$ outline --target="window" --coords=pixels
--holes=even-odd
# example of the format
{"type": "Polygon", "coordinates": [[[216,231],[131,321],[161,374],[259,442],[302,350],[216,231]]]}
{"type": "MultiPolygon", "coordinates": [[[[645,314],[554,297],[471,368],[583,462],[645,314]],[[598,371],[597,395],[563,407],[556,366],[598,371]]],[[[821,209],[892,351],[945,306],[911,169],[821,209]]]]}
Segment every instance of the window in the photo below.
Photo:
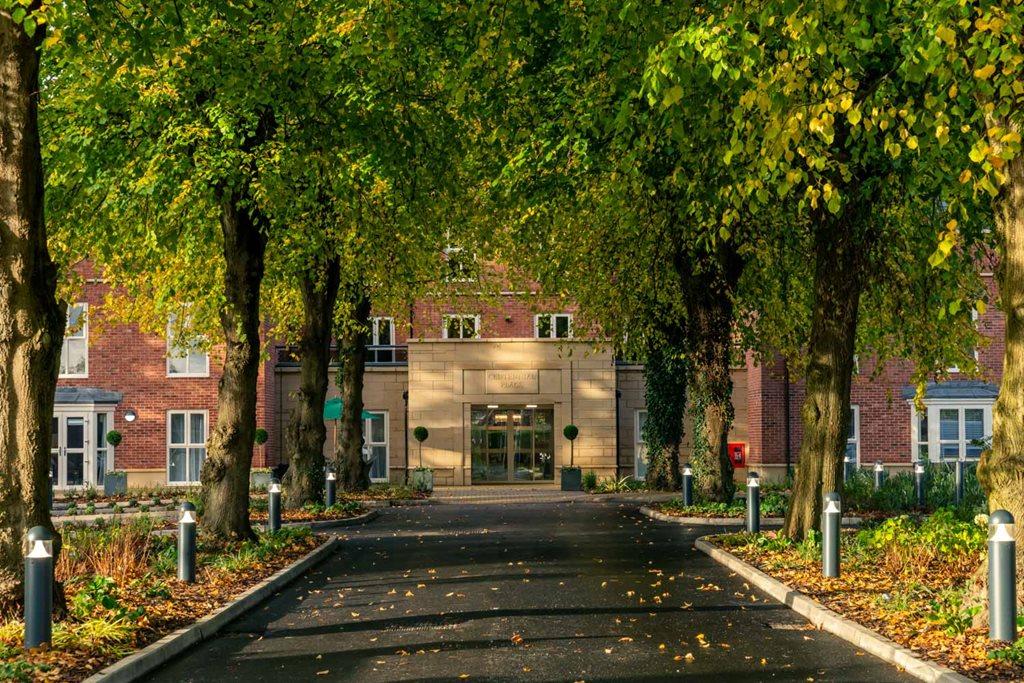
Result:
{"type": "Polygon", "coordinates": [[[443,315],[443,338],[450,339],[467,339],[479,337],[480,315],[460,315],[443,315]]]}
{"type": "Polygon", "coordinates": [[[457,246],[450,246],[443,249],[446,267],[444,277],[445,281],[450,282],[471,282],[475,280],[475,258],[472,254],[457,246]]]}
{"type": "Polygon", "coordinates": [[[648,461],[647,460],[647,450],[644,438],[644,429],[648,413],[646,409],[641,409],[636,411],[635,418],[635,436],[634,441],[635,477],[638,479],[644,479],[646,475],[648,461]]]}
{"type": "MultiPolygon", "coordinates": [[[[973,356],[976,364],[979,359],[978,349],[975,347],[966,350],[968,355],[973,356]]],[[[973,322],[976,326],[979,316],[976,309],[972,309],[971,313],[973,322]]],[[[960,369],[958,366],[954,365],[946,369],[948,373],[959,373],[960,369]]]]}
{"type": "Polygon", "coordinates": [[[168,483],[175,484],[197,483],[206,454],[207,424],[207,411],[176,411],[168,413],[168,483]]]}
{"type": "Polygon", "coordinates": [[[535,316],[535,338],[570,338],[572,335],[572,318],[571,314],[541,314],[535,316]]]}
{"type": "Polygon", "coordinates": [[[106,435],[111,430],[109,429],[111,415],[107,413],[96,413],[96,440],[95,463],[94,481],[97,486],[102,487],[104,483],[105,473],[108,469],[108,465],[113,462],[112,454],[113,448],[107,441],[106,435]]]}
{"type": "Polygon", "coordinates": [[[914,446],[913,456],[917,458],[927,458],[932,461],[954,461],[960,459],[978,459],[985,447],[982,442],[991,436],[992,427],[991,402],[974,401],[966,403],[946,400],[928,402],[924,411],[913,410],[912,435],[914,446]]]}
{"type": "Polygon", "coordinates": [[[395,359],[394,338],[394,319],[389,317],[373,317],[370,322],[370,346],[368,353],[367,362],[373,364],[387,364],[394,363],[395,359]]]}
{"type": "Polygon", "coordinates": [[[859,426],[859,406],[851,405],[850,410],[848,433],[848,437],[846,446],[845,457],[852,457],[856,463],[860,463],[859,437],[860,433],[859,426]]]}
{"type": "Polygon", "coordinates": [[[66,329],[62,348],[59,373],[61,377],[73,378],[78,377],[84,378],[88,376],[88,303],[79,303],[68,307],[66,329]]]}
{"type": "Polygon", "coordinates": [[[366,411],[371,416],[365,419],[364,430],[364,446],[369,452],[371,466],[369,476],[372,481],[388,481],[388,416],[386,412],[366,411]]]}
{"type": "Polygon", "coordinates": [[[209,354],[201,348],[201,340],[185,341],[184,339],[179,342],[177,338],[188,329],[188,320],[184,321],[181,325],[177,325],[177,316],[172,314],[169,319],[167,330],[167,375],[181,377],[209,377],[209,354]]]}
{"type": "Polygon", "coordinates": [[[929,436],[928,417],[928,410],[920,412],[915,411],[916,429],[916,433],[913,434],[914,448],[914,459],[927,461],[929,458],[929,449],[928,440],[929,436]]]}

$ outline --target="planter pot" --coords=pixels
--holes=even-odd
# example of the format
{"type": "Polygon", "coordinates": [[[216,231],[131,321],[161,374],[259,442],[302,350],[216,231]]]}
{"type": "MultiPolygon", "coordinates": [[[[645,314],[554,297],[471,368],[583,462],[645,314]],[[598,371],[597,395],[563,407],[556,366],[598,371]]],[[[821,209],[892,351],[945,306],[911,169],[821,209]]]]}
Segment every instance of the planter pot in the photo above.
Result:
{"type": "Polygon", "coordinates": [[[264,472],[256,471],[250,471],[250,488],[267,488],[270,484],[272,473],[268,471],[264,472]]]}
{"type": "Polygon", "coordinates": [[[561,491],[582,491],[582,472],[581,468],[571,467],[566,467],[561,469],[561,491]]]}
{"type": "Polygon", "coordinates": [[[122,471],[112,471],[105,473],[103,485],[104,490],[104,494],[108,496],[126,493],[127,489],[127,473],[122,471]]]}
{"type": "Polygon", "coordinates": [[[410,484],[415,490],[425,492],[432,492],[434,483],[432,470],[428,469],[415,469],[410,472],[410,484]]]}

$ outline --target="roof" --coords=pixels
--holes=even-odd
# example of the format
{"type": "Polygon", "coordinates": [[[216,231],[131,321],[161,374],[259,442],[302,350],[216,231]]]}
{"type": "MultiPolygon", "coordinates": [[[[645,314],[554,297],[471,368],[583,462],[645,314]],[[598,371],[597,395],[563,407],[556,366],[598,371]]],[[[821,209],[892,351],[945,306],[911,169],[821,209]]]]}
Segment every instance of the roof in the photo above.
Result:
{"type": "Polygon", "coordinates": [[[63,386],[56,389],[55,404],[117,404],[123,399],[123,393],[96,388],[86,387],[73,387],[63,386]]]}
{"type": "MultiPolygon", "coordinates": [[[[955,380],[942,382],[930,382],[926,384],[925,400],[944,399],[995,399],[998,394],[998,386],[978,380],[955,380]]],[[[904,399],[913,399],[917,389],[911,385],[903,388],[901,392],[904,399]]]]}

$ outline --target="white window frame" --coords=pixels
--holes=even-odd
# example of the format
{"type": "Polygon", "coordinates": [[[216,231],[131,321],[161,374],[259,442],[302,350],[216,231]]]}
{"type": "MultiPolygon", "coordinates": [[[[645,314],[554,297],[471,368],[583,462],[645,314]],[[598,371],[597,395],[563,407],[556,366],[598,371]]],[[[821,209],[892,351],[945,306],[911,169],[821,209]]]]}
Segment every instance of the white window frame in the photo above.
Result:
{"type": "Polygon", "coordinates": [[[556,336],[556,320],[559,318],[566,318],[568,322],[566,339],[573,339],[573,315],[570,313],[545,313],[534,315],[534,337],[539,339],[543,338],[547,339],[561,339],[556,336]],[[549,318],[549,336],[542,337],[540,333],[540,322],[542,318],[549,318]]]}
{"type": "Polygon", "coordinates": [[[847,445],[851,444],[855,444],[856,460],[858,467],[861,462],[861,435],[860,416],[859,405],[850,404],[852,415],[853,436],[847,438],[847,445]]]}
{"type": "Polygon", "coordinates": [[[376,346],[393,346],[395,343],[395,325],[393,317],[383,316],[371,317],[371,345],[376,346]],[[390,337],[386,342],[380,339],[380,321],[389,321],[390,337]]]}
{"type": "Polygon", "coordinates": [[[379,477],[371,478],[372,482],[389,482],[390,460],[390,429],[389,412],[386,410],[366,410],[366,412],[372,415],[383,415],[384,421],[384,442],[374,442],[370,440],[371,433],[370,424],[371,418],[364,419],[364,441],[366,447],[371,448],[374,446],[384,446],[385,454],[384,477],[379,477]]]}
{"type": "MultiPolygon", "coordinates": [[[[976,309],[972,309],[971,313],[972,317],[972,323],[976,328],[979,317],[978,311],[976,309]]],[[[955,365],[946,368],[946,373],[955,374],[961,373],[959,367],[955,365]]],[[[974,347],[973,352],[975,363],[979,363],[979,352],[977,347],[974,347]]]]}
{"type": "Polygon", "coordinates": [[[462,247],[449,245],[443,249],[447,270],[443,279],[445,282],[460,283],[473,282],[477,279],[468,269],[465,261],[459,269],[459,274],[457,275],[451,272],[450,263],[452,259],[470,258],[474,262],[476,258],[475,254],[470,254],[462,247]]]}
{"type": "Polygon", "coordinates": [[[641,478],[640,471],[640,463],[642,458],[646,461],[647,445],[643,436],[641,414],[644,414],[644,422],[647,418],[648,412],[647,408],[639,408],[634,410],[634,477],[638,479],[641,478]]]}
{"type": "Polygon", "coordinates": [[[442,317],[442,339],[475,339],[480,338],[481,326],[481,316],[478,314],[444,314],[442,317]],[[473,319],[475,328],[473,337],[449,337],[448,332],[448,325],[449,321],[454,319],[473,319]]]}
{"type": "MultiPolygon", "coordinates": [[[[983,413],[983,439],[992,435],[992,409],[995,399],[933,399],[925,401],[925,410],[927,411],[928,433],[923,439],[919,432],[919,412],[911,399],[911,462],[916,462],[919,450],[918,446],[926,443],[928,447],[928,461],[935,463],[956,461],[950,458],[942,459],[940,449],[940,409],[958,409],[959,450],[958,457],[966,458],[967,441],[964,409],[981,409],[983,413]]],[[[975,461],[974,457],[969,460],[975,461]]]]}
{"type": "Polygon", "coordinates": [[[202,409],[197,410],[181,409],[167,410],[165,424],[166,430],[165,435],[166,459],[165,463],[167,478],[167,485],[172,486],[191,486],[199,483],[199,475],[197,471],[195,480],[174,481],[170,480],[170,448],[183,448],[185,452],[185,465],[187,471],[189,459],[188,452],[190,448],[198,447],[200,445],[190,441],[190,424],[192,415],[200,414],[204,416],[204,434],[201,446],[204,450],[204,462],[207,455],[206,451],[210,428],[209,419],[209,411],[202,409]],[[171,444],[171,423],[172,415],[184,414],[185,420],[184,430],[185,434],[185,441],[180,444],[171,444]]]}
{"type": "Polygon", "coordinates": [[[174,331],[175,315],[169,318],[166,330],[166,377],[171,378],[205,378],[210,376],[210,355],[208,351],[202,352],[205,362],[205,368],[200,371],[192,371],[189,357],[194,354],[187,348],[174,345],[174,331]],[[172,371],[171,360],[185,358],[186,372],[176,372],[172,371]]]}
{"type": "Polygon", "coordinates": [[[78,302],[68,307],[68,315],[72,307],[82,307],[82,313],[80,317],[83,321],[79,334],[82,336],[76,337],[69,337],[67,331],[67,318],[65,332],[61,350],[60,363],[59,378],[88,378],[89,374],[89,304],[86,302],[78,302]],[[66,368],[67,352],[69,339],[80,340],[84,340],[85,371],[82,373],[70,373],[66,372],[66,368]]]}

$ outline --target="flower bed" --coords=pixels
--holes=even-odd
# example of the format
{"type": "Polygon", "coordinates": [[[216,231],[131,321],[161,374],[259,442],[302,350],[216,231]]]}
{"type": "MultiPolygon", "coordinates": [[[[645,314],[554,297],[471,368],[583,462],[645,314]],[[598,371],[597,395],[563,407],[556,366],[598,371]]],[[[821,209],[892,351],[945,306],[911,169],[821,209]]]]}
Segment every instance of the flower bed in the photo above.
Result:
{"type": "MultiPolygon", "coordinates": [[[[300,509],[282,509],[282,522],[299,522],[328,521],[352,518],[365,513],[367,509],[357,500],[348,500],[328,507],[318,504],[308,504],[300,509]]],[[[250,519],[255,522],[267,522],[268,516],[266,501],[257,509],[251,508],[250,519]]]]}
{"type": "Polygon", "coordinates": [[[895,517],[858,531],[844,531],[842,538],[842,577],[829,579],[821,576],[820,545],[815,537],[796,545],[773,532],[752,535],[744,533],[716,536],[711,541],[778,580],[801,591],[832,610],[871,629],[927,658],[977,680],[1024,679],[1024,638],[1011,648],[996,648],[987,640],[987,629],[970,625],[980,608],[969,598],[970,579],[981,563],[986,541],[985,518],[973,520],[951,509],[943,509],[923,520],[906,516],[895,517]]]}
{"type": "Polygon", "coordinates": [[[429,498],[431,493],[418,490],[406,485],[385,484],[372,484],[367,491],[357,492],[346,492],[343,497],[353,500],[396,501],[394,500],[417,500],[429,498]]]}
{"type": "MultiPolygon", "coordinates": [[[[691,506],[684,505],[680,497],[651,506],[666,515],[681,517],[734,518],[744,518],[746,513],[745,502],[734,501],[730,503],[706,502],[698,502],[691,506]]],[[[761,490],[760,511],[762,517],[775,518],[780,518],[784,516],[788,500],[789,492],[781,487],[770,485],[764,485],[761,490]]]]}
{"type": "Polygon", "coordinates": [[[323,540],[305,528],[285,529],[274,534],[261,534],[256,542],[212,544],[200,538],[197,553],[197,583],[187,585],[176,580],[176,537],[153,535],[153,522],[147,518],[93,526],[69,526],[62,529],[64,544],[56,569],[57,578],[63,581],[69,614],[54,624],[53,649],[26,653],[22,649],[23,623],[12,618],[0,625],[0,680],[77,681],[229,602],[237,595],[313,550],[323,540]]]}

